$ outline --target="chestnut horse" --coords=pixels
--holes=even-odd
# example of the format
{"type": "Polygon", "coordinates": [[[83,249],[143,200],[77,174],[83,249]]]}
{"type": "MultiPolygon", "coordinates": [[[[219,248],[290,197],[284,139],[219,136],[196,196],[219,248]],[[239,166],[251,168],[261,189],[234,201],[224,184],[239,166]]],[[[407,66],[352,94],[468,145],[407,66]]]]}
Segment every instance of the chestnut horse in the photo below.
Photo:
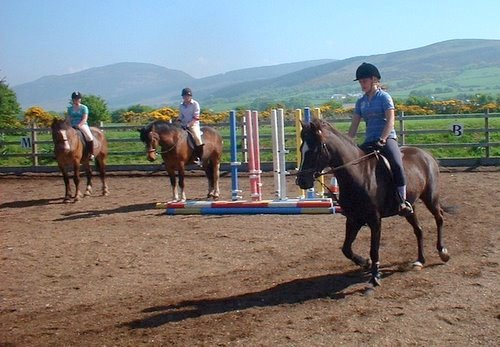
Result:
{"type": "MultiPolygon", "coordinates": [[[[330,167],[338,181],[340,194],[339,203],[346,218],[346,233],[342,250],[344,255],[358,265],[367,268],[371,267],[371,276],[370,283],[374,286],[380,285],[381,276],[379,268],[379,250],[381,234],[381,218],[398,215],[398,201],[396,197],[396,190],[389,170],[377,152],[365,154],[350,138],[342,134],[325,121],[314,119],[308,124],[302,124],[301,164],[297,176],[296,183],[303,189],[313,188],[314,179],[321,175],[325,168],[330,167]],[[361,227],[367,224],[371,231],[370,261],[353,252],[352,245],[361,227]]],[[[417,199],[421,200],[434,217],[437,227],[437,250],[442,261],[447,262],[450,258],[443,242],[443,210],[439,200],[439,167],[435,159],[426,151],[413,147],[401,147],[405,175],[407,179],[407,199],[413,206],[417,199]]],[[[412,225],[418,246],[418,259],[412,264],[416,268],[421,268],[425,262],[423,246],[423,231],[418,221],[416,213],[404,217],[412,225]]]]}
{"type": "MultiPolygon", "coordinates": [[[[52,136],[54,144],[54,153],[64,180],[65,186],[65,193],[64,202],[67,203],[73,198],[75,202],[80,200],[82,196],[79,186],[80,180],[80,164],[82,164],[85,170],[87,178],[87,184],[84,196],[90,196],[92,193],[92,171],[85,144],[85,139],[83,135],[80,131],[73,128],[68,121],[56,118],[52,123],[51,128],[52,136]],[[72,195],[68,172],[73,168],[73,179],[76,191],[74,197],[72,195]]],[[[95,162],[100,174],[102,185],[102,195],[108,195],[109,191],[106,182],[105,176],[106,160],[108,151],[106,139],[102,131],[91,126],[91,130],[94,137],[94,148],[95,162]]]]}
{"type": "MultiPolygon", "coordinates": [[[[169,176],[172,189],[172,197],[174,201],[185,201],[186,197],[184,189],[185,166],[194,162],[193,147],[190,143],[189,133],[179,125],[162,121],[155,121],[140,129],[139,129],[141,141],[145,143],[147,151],[147,158],[150,162],[156,160],[156,150],[159,145],[161,148],[161,153],[167,172],[169,176]],[[176,172],[178,173],[178,185],[177,187],[176,172]]],[[[208,191],[207,198],[219,199],[219,187],[220,165],[223,148],[222,141],[222,137],[216,129],[209,127],[202,127],[203,153],[201,158],[202,166],[208,180],[208,191]]]]}

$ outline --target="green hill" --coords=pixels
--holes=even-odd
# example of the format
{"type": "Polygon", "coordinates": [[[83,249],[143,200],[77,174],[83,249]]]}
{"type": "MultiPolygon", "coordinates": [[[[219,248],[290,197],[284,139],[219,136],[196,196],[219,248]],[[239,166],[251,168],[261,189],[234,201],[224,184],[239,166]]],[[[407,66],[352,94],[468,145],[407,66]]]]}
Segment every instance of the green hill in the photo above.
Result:
{"type": "Polygon", "coordinates": [[[196,79],[184,72],[150,64],[134,63],[122,63],[91,69],[68,75],[44,77],[36,81],[12,87],[23,109],[37,104],[48,110],[62,111],[67,104],[71,91],[79,90],[86,94],[98,95],[104,98],[111,109],[138,104],[154,106],[175,105],[180,101],[179,92],[185,86],[191,86],[202,107],[223,110],[239,105],[246,105],[260,99],[286,102],[293,99],[302,100],[310,105],[318,105],[327,101],[335,94],[346,94],[359,93],[359,85],[353,81],[356,68],[364,61],[378,65],[382,75],[382,81],[394,97],[405,97],[411,94],[433,96],[437,98],[448,98],[463,94],[479,93],[500,94],[500,40],[481,40],[472,39],[445,41],[419,48],[391,53],[357,57],[341,60],[325,59],[237,70],[200,79],[196,79]]]}

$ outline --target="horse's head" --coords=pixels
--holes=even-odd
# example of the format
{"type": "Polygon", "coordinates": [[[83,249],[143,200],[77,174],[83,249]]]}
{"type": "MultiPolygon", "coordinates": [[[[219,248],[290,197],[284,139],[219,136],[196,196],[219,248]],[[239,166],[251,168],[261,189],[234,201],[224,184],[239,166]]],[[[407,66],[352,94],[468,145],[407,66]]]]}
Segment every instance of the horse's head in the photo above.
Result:
{"type": "Polygon", "coordinates": [[[300,148],[301,160],[299,170],[297,174],[296,183],[302,189],[307,189],[312,188],[314,184],[314,180],[323,170],[329,164],[328,153],[325,141],[325,131],[323,128],[325,123],[322,120],[314,119],[309,123],[302,123],[302,128],[301,135],[302,143],[300,148]]]}
{"type": "Polygon", "coordinates": [[[58,118],[54,118],[51,125],[51,129],[52,137],[56,150],[61,150],[66,152],[70,151],[69,137],[69,133],[72,129],[70,124],[67,120],[58,118]]]}
{"type": "Polygon", "coordinates": [[[138,130],[140,134],[141,141],[145,143],[146,147],[147,154],[147,158],[150,162],[156,160],[156,149],[159,144],[159,136],[157,132],[156,133],[156,128],[154,123],[149,125],[138,130]]]}

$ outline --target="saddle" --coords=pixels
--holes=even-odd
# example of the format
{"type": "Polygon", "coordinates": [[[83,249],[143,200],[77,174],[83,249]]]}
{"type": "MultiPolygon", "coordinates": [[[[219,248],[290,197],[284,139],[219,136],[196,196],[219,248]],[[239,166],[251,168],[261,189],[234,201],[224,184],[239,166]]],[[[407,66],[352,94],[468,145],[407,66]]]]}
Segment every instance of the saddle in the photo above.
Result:
{"type": "MultiPolygon", "coordinates": [[[[88,153],[87,142],[83,133],[78,127],[72,127],[75,129],[80,142],[81,142],[84,148],[84,155],[87,155],[88,153]]],[[[95,150],[100,147],[100,142],[95,134],[92,130],[92,128],[91,127],[91,131],[93,135],[93,144],[94,150],[95,150]]]]}
{"type": "Polygon", "coordinates": [[[360,147],[364,152],[366,154],[376,152],[377,161],[381,163],[381,165],[385,171],[389,179],[388,181],[388,185],[392,194],[389,194],[389,200],[385,211],[389,213],[395,209],[397,210],[399,205],[403,202],[400,196],[396,186],[394,183],[392,169],[389,160],[381,152],[382,147],[376,142],[369,142],[367,143],[363,143],[360,147]]]}
{"type": "Polygon", "coordinates": [[[192,153],[192,159],[196,159],[196,157],[200,157],[200,159],[202,155],[202,151],[199,151],[201,150],[197,148],[192,132],[187,128],[185,127],[183,127],[181,128],[187,132],[187,142],[190,149],[191,147],[192,153]]]}

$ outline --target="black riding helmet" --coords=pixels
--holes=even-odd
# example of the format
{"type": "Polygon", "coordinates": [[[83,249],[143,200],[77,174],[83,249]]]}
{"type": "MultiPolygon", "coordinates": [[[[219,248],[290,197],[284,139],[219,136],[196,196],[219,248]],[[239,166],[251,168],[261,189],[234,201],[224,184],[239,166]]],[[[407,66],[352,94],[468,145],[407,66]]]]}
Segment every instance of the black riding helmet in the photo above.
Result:
{"type": "Polygon", "coordinates": [[[81,99],[82,97],[81,93],[77,91],[76,91],[72,93],[71,98],[72,99],[81,99]]]}
{"type": "Polygon", "coordinates": [[[368,78],[375,77],[381,80],[381,76],[378,69],[373,65],[369,63],[364,62],[357,68],[356,73],[356,79],[353,81],[356,81],[364,78],[368,78]]]}
{"type": "Polygon", "coordinates": [[[181,96],[183,96],[187,95],[192,96],[192,92],[190,88],[184,88],[183,90],[182,88],[181,96]]]}

